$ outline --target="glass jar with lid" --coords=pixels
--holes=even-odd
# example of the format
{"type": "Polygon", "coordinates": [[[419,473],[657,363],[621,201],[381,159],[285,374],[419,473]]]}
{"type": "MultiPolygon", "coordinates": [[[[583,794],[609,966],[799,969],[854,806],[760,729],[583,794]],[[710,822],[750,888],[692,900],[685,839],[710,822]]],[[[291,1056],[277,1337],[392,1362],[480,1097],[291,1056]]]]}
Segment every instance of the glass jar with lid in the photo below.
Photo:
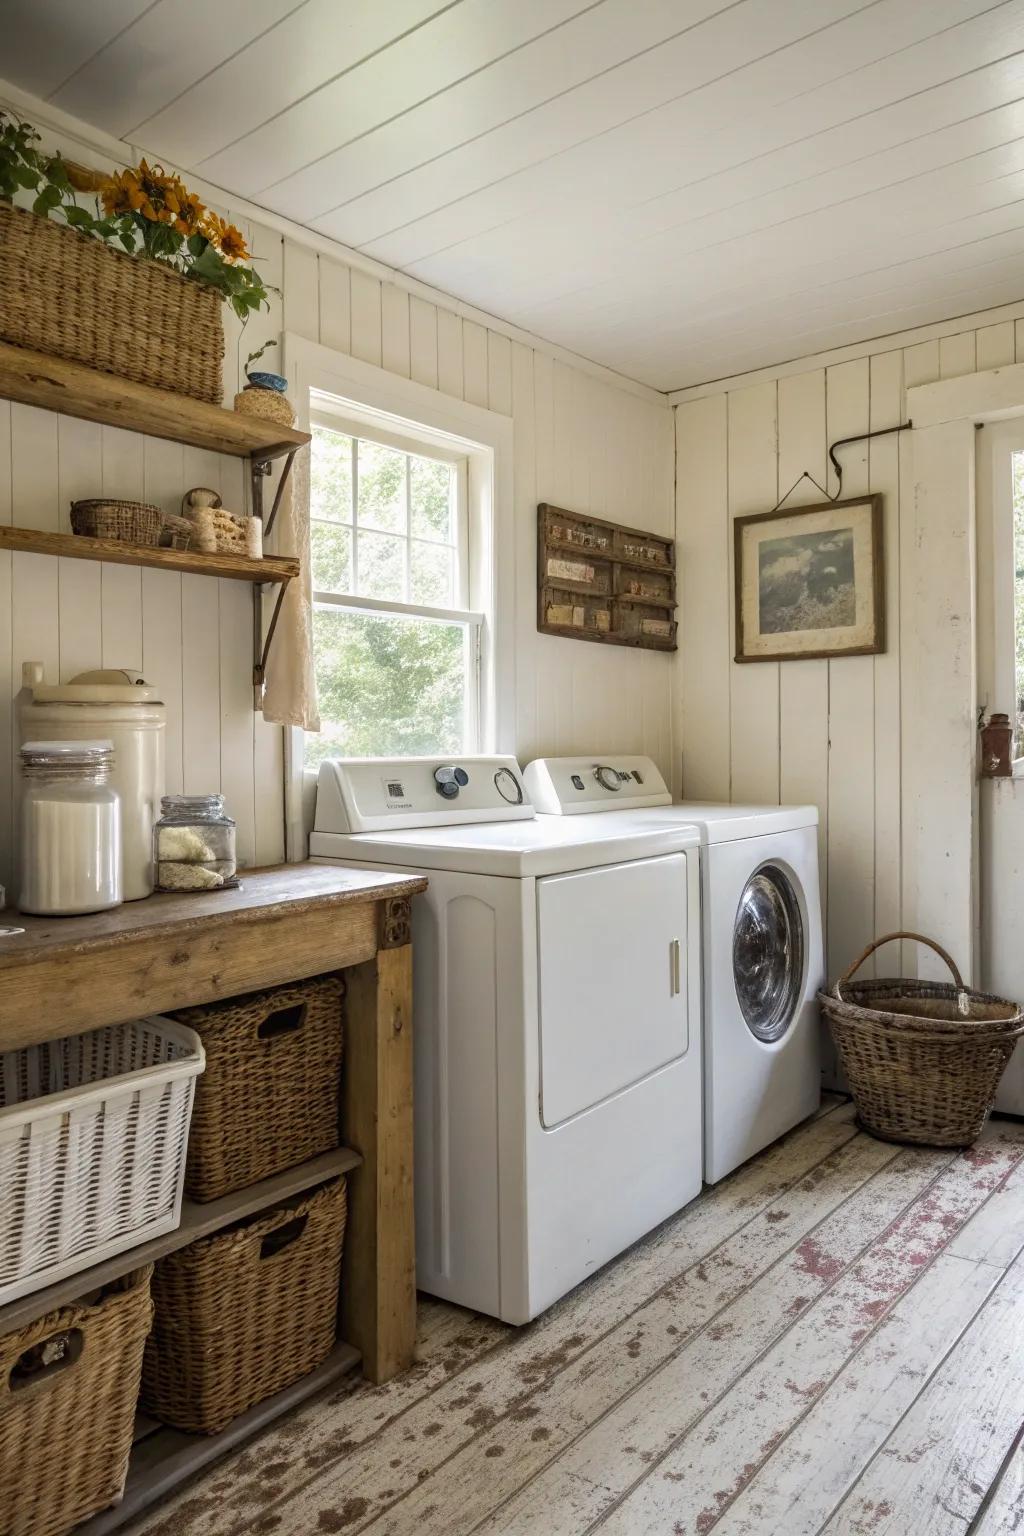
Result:
{"type": "Polygon", "coordinates": [[[20,752],[24,784],[20,812],[21,879],[19,905],[23,912],[49,916],[77,915],[110,909],[122,902],[122,858],[120,800],[110,781],[114,750],[109,740],[95,741],[35,741],[25,743],[20,752]]]}
{"type": "Polygon", "coordinates": [[[223,795],[200,796],[170,795],[161,798],[162,815],[154,827],[154,855],[156,890],[166,892],[215,890],[236,886],[236,822],[225,813],[223,795]]]}

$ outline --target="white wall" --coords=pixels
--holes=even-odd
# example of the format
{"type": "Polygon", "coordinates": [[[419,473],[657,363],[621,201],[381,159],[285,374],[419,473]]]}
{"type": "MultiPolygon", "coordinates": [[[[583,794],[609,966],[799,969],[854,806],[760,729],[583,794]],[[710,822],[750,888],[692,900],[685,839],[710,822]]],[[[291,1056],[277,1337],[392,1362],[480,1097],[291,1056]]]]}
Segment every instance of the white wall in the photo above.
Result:
{"type": "MultiPolygon", "coordinates": [[[[925,336],[898,337],[681,393],[677,398],[677,533],[684,576],[679,679],[683,785],[686,796],[815,803],[821,819],[820,857],[827,930],[827,970],[832,978],[877,934],[909,925],[915,913],[913,855],[915,820],[907,700],[913,687],[907,642],[915,575],[913,484],[908,435],[884,437],[843,450],[844,495],[876,490],[884,495],[888,643],[885,654],[873,657],[736,665],[733,659],[732,519],[739,514],[769,510],[806,468],[831,494],[837,487],[826,461],[829,441],[904,421],[907,388],[1024,359],[1024,304],[931,327],[925,336]]],[[[805,481],[788,505],[822,499],[805,481]]],[[[889,972],[900,959],[882,952],[878,967],[889,972]]]]}
{"type": "MultiPolygon", "coordinates": [[[[605,749],[648,753],[670,772],[673,658],[537,635],[535,625],[535,506],[540,500],[670,533],[673,521],[672,412],[666,399],[544,347],[464,317],[450,306],[346,263],[343,248],[283,233],[221,205],[248,235],[267,281],[281,288],[270,316],[252,321],[243,341],[228,310],[225,391],[230,402],[247,352],[283,328],[513,418],[516,545],[498,553],[516,566],[518,750],[520,757],[605,749]]],[[[139,667],[160,686],[168,706],[168,790],[222,790],[237,821],[241,860],[267,864],[283,857],[282,735],[252,712],[250,591],[237,582],[0,552],[0,882],[11,880],[17,744],[12,702],[24,660],[42,660],[52,681],[98,665],[139,667]]],[[[220,488],[226,505],[239,504],[246,490],[242,462],[0,400],[0,520],[26,527],[67,530],[69,501],[99,493],[150,500],[177,511],[183,490],[200,483],[220,488]]],[[[48,133],[48,140],[101,167],[112,162],[66,133],[48,133]]],[[[47,114],[21,99],[17,109],[40,125],[47,114]]]]}

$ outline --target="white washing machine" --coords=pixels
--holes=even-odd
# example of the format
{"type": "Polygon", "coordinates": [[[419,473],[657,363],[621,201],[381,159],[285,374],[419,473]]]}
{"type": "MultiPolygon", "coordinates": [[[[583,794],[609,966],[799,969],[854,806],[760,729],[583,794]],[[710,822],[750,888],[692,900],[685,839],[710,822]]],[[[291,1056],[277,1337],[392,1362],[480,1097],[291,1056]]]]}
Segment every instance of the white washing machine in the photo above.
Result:
{"type": "Polygon", "coordinates": [[[427,874],[430,889],[413,901],[417,1279],[422,1290],[517,1324],[526,1322],[695,1196],[702,1187],[699,834],[678,822],[641,830],[596,817],[591,826],[535,816],[514,758],[466,758],[447,763],[434,759],[328,761],[320,767],[311,858],[427,874]]]}
{"type": "Polygon", "coordinates": [[[704,1177],[712,1184],[816,1110],[821,1092],[820,1025],[816,994],[823,981],[822,929],[817,854],[817,809],[812,806],[784,807],[674,803],[655,764],[646,757],[540,759],[526,767],[524,780],[538,812],[594,820],[593,812],[615,811],[614,819],[643,832],[678,821],[700,828],[703,977],[704,1098],[704,1177]]]}

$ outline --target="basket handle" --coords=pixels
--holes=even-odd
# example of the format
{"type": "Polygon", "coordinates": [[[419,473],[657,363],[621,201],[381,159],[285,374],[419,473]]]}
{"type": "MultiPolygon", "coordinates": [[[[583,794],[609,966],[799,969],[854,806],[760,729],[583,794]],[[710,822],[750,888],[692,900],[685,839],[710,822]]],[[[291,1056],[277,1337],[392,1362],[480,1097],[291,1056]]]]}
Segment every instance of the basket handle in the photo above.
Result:
{"type": "Polygon", "coordinates": [[[0,1385],[10,1394],[40,1390],[48,1386],[59,1376],[76,1365],[83,1352],[85,1340],[81,1328],[73,1327],[55,1333],[38,1341],[21,1352],[4,1372],[0,1385]]]}
{"type": "Polygon", "coordinates": [[[270,1041],[298,1031],[305,1025],[308,1005],[306,1000],[291,1004],[286,1004],[265,1016],[257,1027],[256,1034],[259,1040],[270,1041]]]}
{"type": "Polygon", "coordinates": [[[274,1228],[263,1237],[260,1247],[259,1256],[261,1260],[271,1257],[289,1247],[303,1235],[308,1223],[308,1212],[302,1212],[292,1219],[274,1228]]]}
{"type": "Polygon", "coordinates": [[[869,944],[840,977],[835,986],[835,996],[842,1001],[840,987],[850,980],[868,958],[878,949],[886,943],[901,939],[908,939],[925,945],[934,951],[947,965],[952,975],[955,986],[962,999],[965,991],[964,984],[960,971],[949,953],[935,941],[922,934],[907,930],[898,930],[879,937],[869,944]]]}

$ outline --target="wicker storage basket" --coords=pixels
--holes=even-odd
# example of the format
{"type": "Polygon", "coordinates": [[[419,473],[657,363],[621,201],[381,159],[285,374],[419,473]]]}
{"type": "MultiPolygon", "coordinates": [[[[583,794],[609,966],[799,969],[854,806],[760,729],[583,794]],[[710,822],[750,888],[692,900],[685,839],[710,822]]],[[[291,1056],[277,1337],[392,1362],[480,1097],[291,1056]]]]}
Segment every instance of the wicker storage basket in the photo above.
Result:
{"type": "Polygon", "coordinates": [[[120,252],[57,222],[0,201],[0,340],[79,363],[135,382],[221,405],[224,342],[221,298],[212,287],[184,277],[157,261],[120,252]]]}
{"type": "Polygon", "coordinates": [[[153,1282],[155,1320],[146,1348],[142,1384],[142,1406],[166,1424],[197,1433],[216,1433],[241,1413],[315,1369],[334,1347],[341,1258],[346,1219],[346,1186],[343,1178],[173,1254],[157,1264],[153,1282]]]}
{"type": "Polygon", "coordinates": [[[965,987],[956,965],[945,949],[922,935],[900,931],[877,939],[857,958],[831,990],[819,994],[863,1127],[878,1138],[895,1142],[945,1147],[970,1146],[980,1135],[992,1105],[1001,1076],[1024,1029],[1024,1017],[1017,1003],[965,987]],[[930,946],[947,964],[954,979],[952,984],[906,979],[850,980],[859,967],[879,946],[904,937],[930,946]]]}
{"type": "Polygon", "coordinates": [[[0,1522],[4,1536],[62,1536],[79,1522],[119,1501],[127,1472],[145,1340],[151,1324],[150,1267],[130,1273],[108,1287],[95,1300],[77,1303],[52,1313],[0,1339],[0,1522]]]}
{"type": "Polygon", "coordinates": [[[207,1202],[339,1146],[339,1093],[343,1042],[342,1019],[343,981],[338,976],[322,976],[260,993],[176,1013],[174,1017],[198,1033],[206,1049],[206,1071],[198,1087],[188,1152],[186,1190],[193,1199],[207,1202]]]}
{"type": "Polygon", "coordinates": [[[77,535],[127,542],[142,546],[156,546],[159,541],[162,518],[161,510],[157,506],[126,500],[93,499],[71,502],[71,523],[73,532],[77,535]]]}
{"type": "Polygon", "coordinates": [[[203,1071],[203,1050],[194,1033],[161,1017],[154,1017],[0,1053],[0,1304],[34,1291],[179,1225],[187,1140],[196,1076],[203,1071]]]}

